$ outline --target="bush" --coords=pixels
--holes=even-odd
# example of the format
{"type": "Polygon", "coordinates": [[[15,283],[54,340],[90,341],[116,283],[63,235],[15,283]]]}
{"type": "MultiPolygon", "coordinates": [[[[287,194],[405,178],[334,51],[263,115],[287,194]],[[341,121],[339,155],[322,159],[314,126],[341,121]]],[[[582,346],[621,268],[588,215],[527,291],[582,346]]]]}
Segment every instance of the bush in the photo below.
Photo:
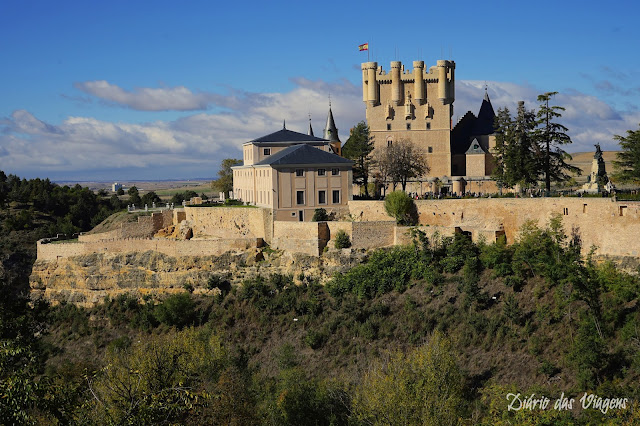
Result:
{"type": "Polygon", "coordinates": [[[349,237],[347,233],[343,230],[339,230],[336,234],[335,239],[335,248],[340,249],[347,248],[351,247],[351,242],[349,237]]]}
{"type": "Polygon", "coordinates": [[[328,215],[325,209],[323,208],[319,208],[315,209],[314,214],[312,220],[314,222],[327,221],[328,219],[328,215]]]}
{"type": "Polygon", "coordinates": [[[154,313],[158,321],[167,325],[181,328],[194,323],[196,318],[195,304],[189,293],[180,293],[169,297],[161,304],[156,307],[154,313]]]}
{"type": "Polygon", "coordinates": [[[397,223],[401,225],[413,225],[417,223],[417,211],[414,200],[407,194],[403,191],[395,191],[386,196],[385,201],[385,210],[390,216],[395,218],[397,223]]]}

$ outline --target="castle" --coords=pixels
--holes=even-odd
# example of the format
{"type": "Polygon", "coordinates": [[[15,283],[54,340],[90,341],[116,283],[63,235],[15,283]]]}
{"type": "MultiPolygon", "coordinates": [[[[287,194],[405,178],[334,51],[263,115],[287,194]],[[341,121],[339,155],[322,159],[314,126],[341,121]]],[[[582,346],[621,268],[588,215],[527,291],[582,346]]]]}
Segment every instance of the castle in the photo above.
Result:
{"type": "Polygon", "coordinates": [[[412,71],[406,71],[400,61],[391,61],[391,71],[386,73],[376,61],[361,64],[362,74],[363,101],[366,106],[366,117],[374,143],[375,149],[382,149],[400,140],[409,140],[424,151],[430,170],[428,174],[414,183],[412,190],[418,192],[435,191],[436,177],[445,192],[495,192],[495,183],[490,177],[494,164],[491,151],[495,145],[495,139],[493,126],[495,114],[486,91],[478,116],[468,111],[452,129],[453,104],[455,100],[455,61],[438,60],[436,66],[426,69],[423,61],[414,61],[412,71]]]}
{"type": "MultiPolygon", "coordinates": [[[[68,301],[90,306],[105,297],[133,291],[143,294],[161,291],[180,291],[185,282],[203,283],[216,267],[218,272],[234,273],[242,280],[241,265],[251,256],[256,263],[275,254],[289,257],[294,270],[308,272],[300,255],[317,259],[318,274],[323,274],[330,262],[322,260],[339,233],[344,232],[350,237],[352,249],[365,250],[411,243],[411,228],[398,225],[386,212],[383,201],[351,200],[352,162],[340,156],[340,141],[330,109],[323,138],[314,137],[311,125],[306,135],[285,128],[243,144],[243,165],[233,169],[235,194],[254,206],[230,207],[187,206],[140,217],[133,223],[126,222],[106,232],[82,235],[75,241],[53,243],[52,239],[38,240],[37,257],[30,280],[32,295],[54,301],[68,301]],[[333,211],[336,221],[311,222],[311,212],[320,207],[333,211]],[[131,265],[127,258],[142,254],[153,259],[146,265],[131,265]],[[262,249],[264,242],[281,252],[262,249]]],[[[413,72],[405,72],[400,62],[393,62],[391,74],[387,74],[373,62],[363,64],[363,100],[376,149],[383,149],[401,139],[408,139],[424,149],[431,167],[430,175],[414,184],[434,187],[437,179],[450,191],[494,192],[489,176],[493,165],[490,152],[495,143],[493,124],[494,112],[487,93],[477,116],[469,112],[452,128],[455,62],[442,60],[426,72],[422,61],[415,61],[413,72]]],[[[608,257],[636,268],[640,255],[640,202],[621,202],[606,198],[489,198],[416,200],[418,224],[429,238],[463,232],[475,241],[493,242],[503,235],[509,244],[515,241],[519,229],[530,219],[544,225],[552,215],[561,215],[564,229],[580,233],[584,255],[595,245],[597,256],[608,257]]],[[[598,180],[601,159],[594,158],[594,180],[598,180]]],[[[258,274],[261,265],[253,267],[258,274]]]]}

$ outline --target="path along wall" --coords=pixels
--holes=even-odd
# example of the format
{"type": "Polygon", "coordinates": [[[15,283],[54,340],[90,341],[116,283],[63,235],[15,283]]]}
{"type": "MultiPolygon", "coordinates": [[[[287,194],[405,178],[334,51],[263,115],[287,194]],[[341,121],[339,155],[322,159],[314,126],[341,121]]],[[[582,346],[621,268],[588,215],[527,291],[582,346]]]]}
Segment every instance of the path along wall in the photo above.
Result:
{"type": "MultiPolygon", "coordinates": [[[[420,200],[416,201],[420,225],[442,227],[446,229],[470,232],[476,241],[483,234],[490,243],[492,236],[504,232],[509,243],[513,243],[522,224],[528,220],[536,220],[540,226],[546,225],[553,214],[561,215],[566,233],[570,233],[574,227],[578,230],[582,238],[585,254],[593,244],[598,247],[597,254],[612,256],[640,256],[640,202],[617,202],[603,198],[554,197],[552,198],[520,198],[420,200]]],[[[384,209],[384,201],[351,201],[349,204],[351,215],[359,221],[380,221],[390,219],[384,209]]]]}
{"type": "Polygon", "coordinates": [[[37,260],[42,261],[53,261],[63,258],[95,253],[118,253],[156,251],[174,257],[220,255],[229,251],[239,251],[257,247],[257,240],[248,238],[205,240],[178,240],[156,239],[128,238],[123,239],[95,241],[82,243],[78,241],[74,242],[46,243],[41,239],[37,244],[37,260]]]}

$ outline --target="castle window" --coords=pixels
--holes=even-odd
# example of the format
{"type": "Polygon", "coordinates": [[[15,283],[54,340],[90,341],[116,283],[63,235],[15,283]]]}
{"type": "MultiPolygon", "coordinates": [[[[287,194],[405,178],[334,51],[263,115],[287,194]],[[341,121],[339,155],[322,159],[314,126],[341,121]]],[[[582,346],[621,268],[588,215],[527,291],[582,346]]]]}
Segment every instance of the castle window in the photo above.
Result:
{"type": "Polygon", "coordinates": [[[386,127],[387,125],[387,130],[391,130],[391,123],[387,123],[387,124],[386,127]]]}
{"type": "Polygon", "coordinates": [[[296,191],[296,201],[298,205],[303,205],[304,203],[304,191],[296,191]]]}
{"type": "Polygon", "coordinates": [[[317,175],[320,176],[325,176],[326,172],[326,170],[324,169],[318,169],[317,171],[317,175]]]}
{"type": "Polygon", "coordinates": [[[333,190],[332,193],[332,202],[335,204],[339,204],[340,202],[340,191],[338,190],[333,190]]]}
{"type": "Polygon", "coordinates": [[[266,156],[271,155],[271,151],[270,148],[265,148],[264,151],[264,155],[266,156]]]}
{"type": "Polygon", "coordinates": [[[433,151],[433,150],[432,146],[429,146],[428,149],[428,153],[432,153],[433,151]]]}
{"type": "Polygon", "coordinates": [[[406,123],[406,128],[407,130],[411,130],[411,123],[406,123]]]}
{"type": "Polygon", "coordinates": [[[390,147],[392,146],[392,139],[390,138],[388,139],[387,140],[387,146],[390,147]]]}
{"type": "Polygon", "coordinates": [[[563,208],[563,215],[568,215],[568,208],[563,208]]]}
{"type": "Polygon", "coordinates": [[[338,176],[339,174],[339,169],[337,168],[332,168],[331,171],[332,176],[338,176]]]}
{"type": "Polygon", "coordinates": [[[326,204],[326,191],[322,190],[318,192],[318,203],[321,204],[326,204]]]}
{"type": "Polygon", "coordinates": [[[478,144],[474,144],[473,146],[474,147],[472,148],[477,150],[479,147],[479,145],[478,144]]]}
{"type": "Polygon", "coordinates": [[[295,172],[296,173],[296,177],[303,177],[304,175],[304,169],[296,169],[295,172]]]}
{"type": "Polygon", "coordinates": [[[619,216],[626,216],[626,214],[627,206],[620,206],[619,209],[619,216]]]}
{"type": "Polygon", "coordinates": [[[430,129],[431,127],[431,123],[427,122],[429,123],[426,123],[426,129],[430,129]]]}

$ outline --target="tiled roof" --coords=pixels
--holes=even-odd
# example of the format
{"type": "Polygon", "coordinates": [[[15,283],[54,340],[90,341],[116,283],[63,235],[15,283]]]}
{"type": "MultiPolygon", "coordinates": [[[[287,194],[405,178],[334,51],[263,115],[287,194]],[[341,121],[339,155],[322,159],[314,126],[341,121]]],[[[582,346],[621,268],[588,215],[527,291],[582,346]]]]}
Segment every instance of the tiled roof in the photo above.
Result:
{"type": "Polygon", "coordinates": [[[313,142],[328,142],[327,140],[310,135],[305,134],[293,131],[287,129],[283,129],[278,131],[262,137],[255,139],[249,142],[256,143],[271,142],[290,143],[313,142]]]}
{"type": "Polygon", "coordinates": [[[307,144],[299,144],[288,147],[279,152],[274,154],[255,164],[256,165],[267,165],[304,164],[336,164],[347,165],[353,164],[353,161],[347,159],[337,155],[316,148],[307,144]]]}

